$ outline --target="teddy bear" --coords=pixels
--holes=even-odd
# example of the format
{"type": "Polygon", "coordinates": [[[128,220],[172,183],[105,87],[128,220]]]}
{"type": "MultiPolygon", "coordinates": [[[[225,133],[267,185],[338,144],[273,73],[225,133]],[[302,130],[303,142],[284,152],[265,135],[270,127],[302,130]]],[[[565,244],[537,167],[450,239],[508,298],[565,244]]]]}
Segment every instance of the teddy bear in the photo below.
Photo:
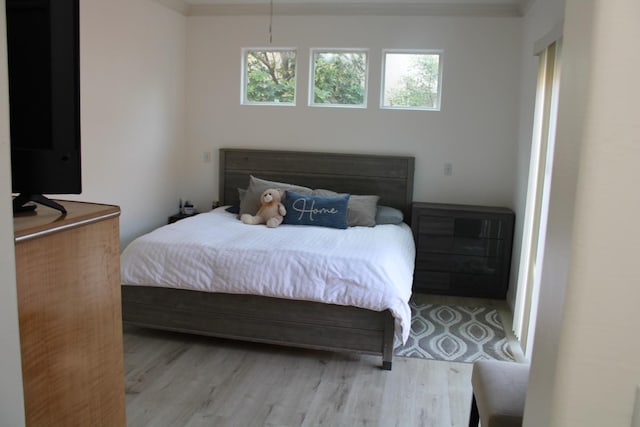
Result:
{"type": "Polygon", "coordinates": [[[241,215],[241,221],[246,224],[266,224],[267,227],[274,228],[278,226],[282,223],[284,214],[286,216],[286,210],[281,201],[284,196],[284,191],[280,189],[267,189],[262,194],[260,198],[261,206],[255,215],[245,214],[241,215]]]}

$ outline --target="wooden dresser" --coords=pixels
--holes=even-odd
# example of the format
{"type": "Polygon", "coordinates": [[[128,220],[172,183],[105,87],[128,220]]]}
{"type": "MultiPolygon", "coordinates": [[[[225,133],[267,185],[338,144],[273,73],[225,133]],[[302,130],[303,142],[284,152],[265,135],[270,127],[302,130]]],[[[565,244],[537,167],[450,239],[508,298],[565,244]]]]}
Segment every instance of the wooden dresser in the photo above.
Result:
{"type": "Polygon", "coordinates": [[[412,228],[416,245],[416,260],[413,290],[419,292],[474,297],[497,298],[504,299],[508,289],[512,247],[514,220],[514,213],[508,208],[429,203],[412,203],[412,228]]]}
{"type": "Polygon", "coordinates": [[[115,206],[75,202],[59,201],[69,212],[65,215],[39,204],[36,213],[14,216],[14,223],[18,305],[26,424],[32,426],[126,426],[125,413],[123,347],[121,313],[119,243],[119,208],[115,206]]]}

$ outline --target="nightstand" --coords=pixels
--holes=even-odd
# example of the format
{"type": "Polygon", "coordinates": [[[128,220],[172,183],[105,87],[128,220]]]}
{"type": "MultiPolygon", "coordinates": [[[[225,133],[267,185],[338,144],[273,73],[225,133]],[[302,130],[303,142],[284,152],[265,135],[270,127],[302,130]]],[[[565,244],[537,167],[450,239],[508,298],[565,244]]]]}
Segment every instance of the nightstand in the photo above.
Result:
{"type": "Polygon", "coordinates": [[[170,224],[189,217],[194,216],[198,214],[198,212],[195,212],[191,214],[179,213],[173,215],[168,218],[168,223],[170,224]]]}
{"type": "Polygon", "coordinates": [[[412,229],[416,245],[416,257],[413,292],[433,293],[450,295],[504,299],[508,289],[512,247],[514,220],[514,212],[507,208],[428,203],[413,203],[412,208],[412,229]]]}

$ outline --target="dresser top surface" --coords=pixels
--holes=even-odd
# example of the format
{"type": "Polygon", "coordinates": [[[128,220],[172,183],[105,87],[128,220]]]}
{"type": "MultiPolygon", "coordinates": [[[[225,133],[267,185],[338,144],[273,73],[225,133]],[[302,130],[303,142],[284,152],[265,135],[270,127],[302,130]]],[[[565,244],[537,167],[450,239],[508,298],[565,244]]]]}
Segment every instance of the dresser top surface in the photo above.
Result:
{"type": "Polygon", "coordinates": [[[56,200],[67,209],[67,214],[63,214],[56,210],[39,204],[34,212],[14,214],[14,237],[16,242],[61,230],[115,216],[120,215],[120,208],[117,206],[101,204],[71,201],[64,201],[56,200]]]}
{"type": "Polygon", "coordinates": [[[469,205],[439,203],[417,202],[413,202],[412,207],[415,209],[422,209],[426,210],[428,209],[441,210],[465,212],[489,213],[496,214],[514,214],[511,209],[504,207],[469,205]]]}

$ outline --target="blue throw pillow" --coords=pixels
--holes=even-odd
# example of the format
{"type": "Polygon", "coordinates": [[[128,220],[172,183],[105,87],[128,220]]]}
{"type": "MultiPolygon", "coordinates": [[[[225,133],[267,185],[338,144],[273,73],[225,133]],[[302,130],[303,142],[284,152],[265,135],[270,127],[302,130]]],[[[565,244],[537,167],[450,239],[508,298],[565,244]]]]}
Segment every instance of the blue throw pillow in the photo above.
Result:
{"type": "Polygon", "coordinates": [[[345,194],[332,197],[305,195],[291,191],[287,191],[283,203],[287,212],[284,218],[283,224],[302,225],[311,225],[343,229],[347,229],[347,211],[349,198],[349,194],[345,194]]]}
{"type": "Polygon", "coordinates": [[[375,219],[376,225],[387,224],[398,224],[402,223],[404,219],[402,211],[391,207],[385,206],[377,206],[376,216],[375,219]]]}

